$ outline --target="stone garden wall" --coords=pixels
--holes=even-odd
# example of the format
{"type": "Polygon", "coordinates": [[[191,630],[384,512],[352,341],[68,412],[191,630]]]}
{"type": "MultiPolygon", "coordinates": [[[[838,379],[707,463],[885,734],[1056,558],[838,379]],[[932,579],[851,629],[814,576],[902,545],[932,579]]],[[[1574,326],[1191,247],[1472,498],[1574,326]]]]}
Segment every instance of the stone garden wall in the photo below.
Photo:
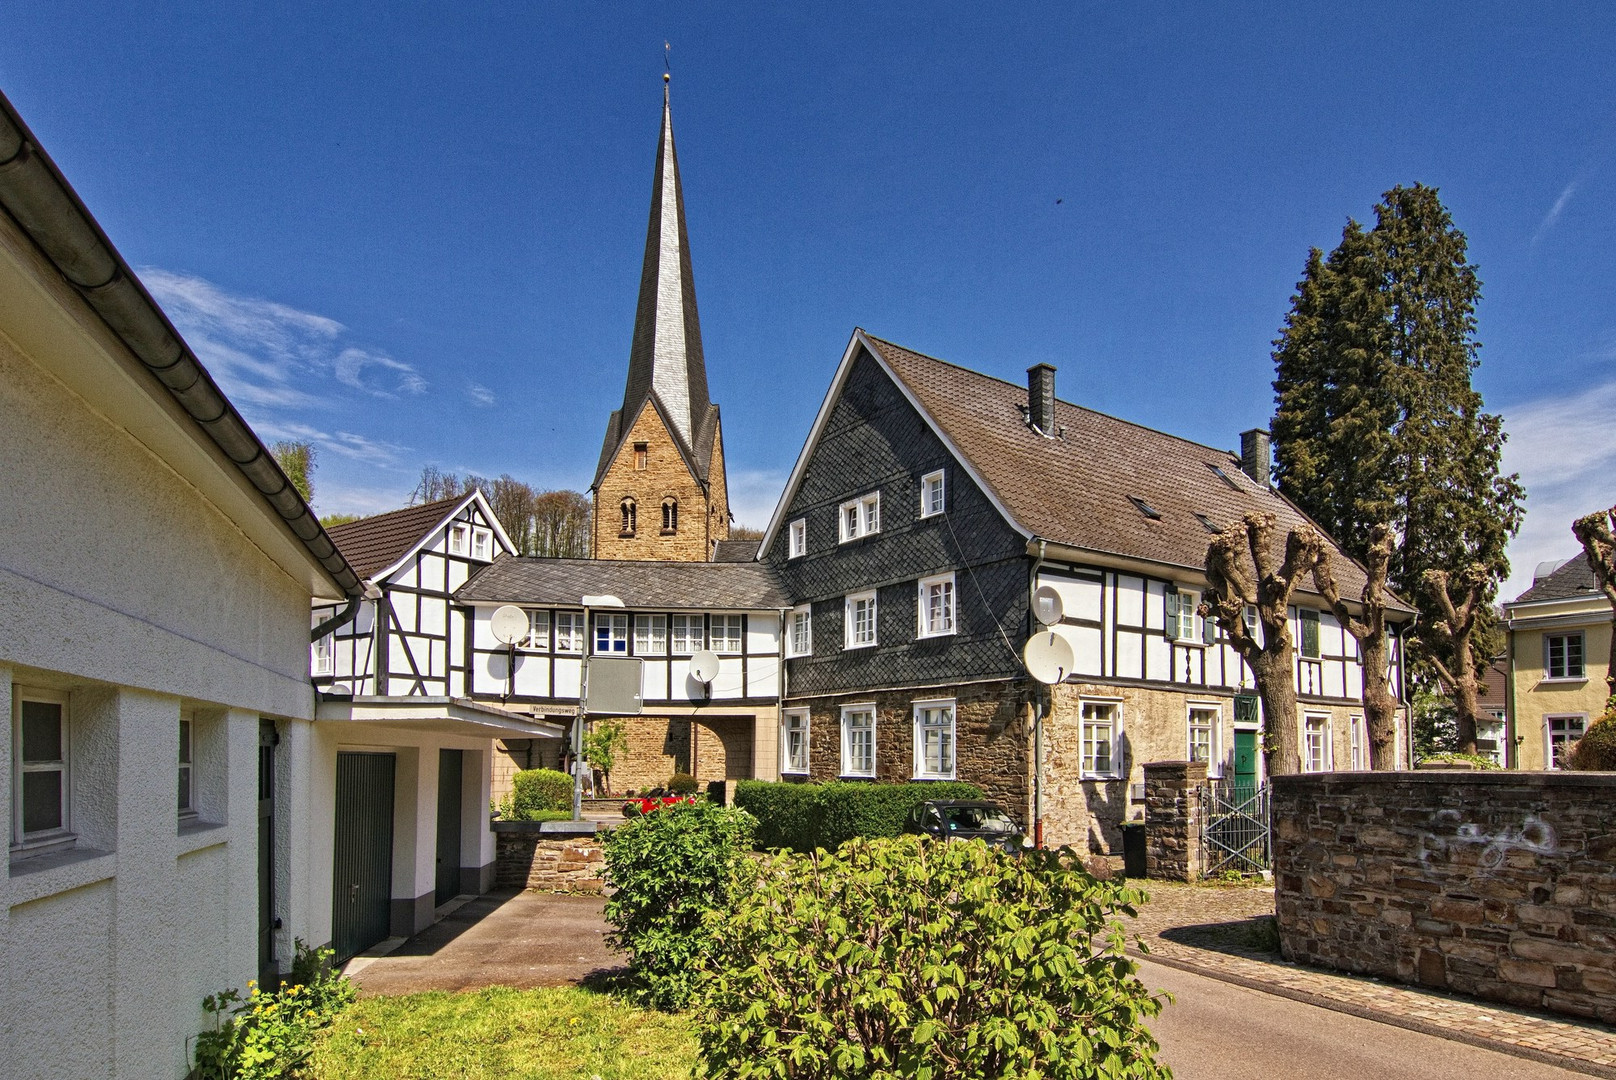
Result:
{"type": "Polygon", "coordinates": [[[1616,773],[1424,772],[1319,774],[1276,778],[1271,785],[1277,919],[1286,959],[1475,995],[1486,999],[1616,1022],[1616,773]]]}
{"type": "Polygon", "coordinates": [[[571,822],[540,823],[495,821],[492,825],[496,841],[495,889],[534,889],[553,892],[600,893],[604,886],[604,861],[599,838],[593,834],[593,826],[585,822],[588,832],[576,831],[571,822]]]}

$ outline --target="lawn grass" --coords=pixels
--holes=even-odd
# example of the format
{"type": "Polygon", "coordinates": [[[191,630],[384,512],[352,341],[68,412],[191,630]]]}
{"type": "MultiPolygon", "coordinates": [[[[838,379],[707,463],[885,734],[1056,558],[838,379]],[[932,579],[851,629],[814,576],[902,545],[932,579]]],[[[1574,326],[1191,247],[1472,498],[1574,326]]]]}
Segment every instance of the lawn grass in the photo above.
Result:
{"type": "Polygon", "coordinates": [[[465,993],[431,992],[405,996],[364,998],[343,1012],[322,1036],[306,1075],[313,1080],[652,1080],[688,1077],[695,1059],[695,1041],[689,1022],[683,1017],[642,1010],[604,994],[573,988],[522,990],[495,988],[465,993]]]}

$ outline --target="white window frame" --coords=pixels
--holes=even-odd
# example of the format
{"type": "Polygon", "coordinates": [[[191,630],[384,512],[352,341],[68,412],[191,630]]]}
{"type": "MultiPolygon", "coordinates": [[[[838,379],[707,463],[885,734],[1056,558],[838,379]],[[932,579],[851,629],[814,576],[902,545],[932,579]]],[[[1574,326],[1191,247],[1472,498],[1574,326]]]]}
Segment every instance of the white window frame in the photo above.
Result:
{"type": "Polygon", "coordinates": [[[467,554],[467,544],[469,533],[469,526],[464,523],[452,523],[448,531],[448,550],[450,554],[463,555],[467,554]]]}
{"type": "Polygon", "coordinates": [[[1581,683],[1587,681],[1587,638],[1583,631],[1578,630],[1555,634],[1545,633],[1543,637],[1544,663],[1544,676],[1542,681],[1561,683],[1581,683]],[[1571,674],[1568,653],[1569,641],[1574,638],[1580,641],[1579,653],[1580,659],[1578,674],[1571,674]],[[1553,648],[1551,643],[1557,639],[1563,643],[1561,647],[1563,673],[1559,675],[1553,674],[1552,667],[1553,648]]]}
{"type": "Polygon", "coordinates": [[[953,635],[956,631],[957,621],[957,594],[954,571],[918,580],[917,638],[928,638],[953,635]],[[934,622],[931,599],[934,589],[946,599],[944,617],[934,622]]]}
{"type": "Polygon", "coordinates": [[[920,483],[920,518],[927,518],[943,514],[946,509],[946,486],[945,471],[940,469],[922,476],[920,483]]]}
{"type": "Polygon", "coordinates": [[[1218,702],[1191,702],[1186,705],[1186,726],[1187,752],[1186,759],[1192,761],[1203,760],[1207,763],[1209,777],[1221,777],[1223,761],[1221,754],[1222,708],[1218,702]],[[1199,728],[1208,732],[1206,759],[1199,759],[1195,757],[1196,743],[1195,735],[1199,728]],[[1201,725],[1195,722],[1197,714],[1209,715],[1210,719],[1201,725]]]}
{"type": "Polygon", "coordinates": [[[334,631],[323,636],[311,643],[311,675],[315,677],[328,676],[334,674],[334,631]]]}
{"type": "Polygon", "coordinates": [[[554,648],[556,653],[583,653],[586,634],[584,624],[584,613],[580,611],[561,611],[556,613],[554,621],[554,648]]]}
{"type": "Polygon", "coordinates": [[[799,518],[790,522],[788,529],[788,558],[799,558],[806,554],[806,518],[799,518]]]}
{"type": "Polygon", "coordinates": [[[1544,769],[1551,771],[1559,771],[1561,767],[1556,762],[1554,751],[1554,721],[1576,721],[1581,727],[1575,738],[1569,738],[1564,741],[1569,746],[1587,732],[1588,718],[1585,713],[1555,713],[1543,715],[1544,769]]]}
{"type": "Polygon", "coordinates": [[[787,657],[799,657],[812,655],[812,604],[803,604],[792,609],[788,616],[786,650],[787,657]],[[801,641],[797,640],[799,626],[802,630],[801,641]]]}
{"type": "Polygon", "coordinates": [[[877,765],[876,724],[876,707],[873,702],[845,705],[841,710],[841,747],[840,776],[852,778],[875,778],[877,765]],[[866,714],[869,719],[869,765],[867,770],[851,769],[851,736],[853,729],[849,719],[866,714]]]}
{"type": "Polygon", "coordinates": [[[630,627],[630,616],[626,613],[598,612],[593,613],[594,624],[591,629],[590,642],[593,655],[610,656],[628,656],[628,643],[630,627]],[[600,632],[603,628],[606,632],[605,649],[601,647],[600,632]]]}
{"type": "Polygon", "coordinates": [[[691,655],[703,649],[705,641],[705,627],[704,618],[701,614],[682,613],[672,615],[670,625],[670,653],[674,655],[691,655]]]}
{"type": "Polygon", "coordinates": [[[1502,768],[1504,764],[1508,727],[1505,709],[1489,710],[1489,716],[1484,720],[1478,719],[1478,744],[1482,735],[1482,725],[1485,724],[1490,731],[1496,727],[1499,737],[1494,741],[1495,749],[1491,752],[1483,750],[1478,746],[1478,753],[1485,757],[1489,757],[1502,768]]]}
{"type": "Polygon", "coordinates": [[[71,715],[68,696],[57,692],[13,685],[12,689],[11,764],[11,825],[10,848],[16,850],[55,844],[73,840],[71,813],[72,753],[72,734],[71,715]],[[25,762],[22,732],[22,715],[24,702],[51,704],[60,707],[60,758],[52,761],[25,762]],[[60,772],[59,807],[59,826],[25,833],[23,778],[27,773],[60,772]]]}
{"type": "Polygon", "coordinates": [[[483,561],[492,561],[492,531],[486,528],[479,528],[472,529],[471,540],[471,558],[483,561]]]}
{"type": "Polygon", "coordinates": [[[530,609],[528,613],[529,619],[529,631],[521,643],[522,648],[540,651],[549,651],[551,636],[551,621],[549,611],[544,609],[530,609]]]}
{"type": "Polygon", "coordinates": [[[713,652],[723,655],[739,655],[745,651],[745,625],[744,616],[739,614],[714,614],[710,616],[709,636],[709,646],[713,652]]]}
{"type": "Polygon", "coordinates": [[[1083,779],[1116,779],[1124,775],[1120,769],[1123,729],[1123,702],[1117,699],[1081,698],[1079,707],[1080,727],[1080,770],[1083,779]],[[1108,753],[1105,769],[1099,768],[1099,755],[1091,752],[1091,746],[1097,748],[1101,740],[1090,738],[1090,729],[1109,725],[1108,753]],[[1096,712],[1109,709],[1109,716],[1104,718],[1091,714],[1091,710],[1096,712]]]}
{"type": "Polygon", "coordinates": [[[1354,714],[1349,717],[1349,746],[1351,771],[1364,771],[1368,769],[1368,742],[1366,721],[1362,715],[1354,714]]]}
{"type": "Polygon", "coordinates": [[[780,770],[783,775],[808,775],[810,771],[811,744],[810,739],[811,716],[809,709],[788,709],[781,712],[781,724],[780,747],[781,759],[780,770]],[[800,735],[800,754],[794,759],[792,752],[792,734],[800,735]]]}
{"type": "Polygon", "coordinates": [[[955,779],[957,764],[957,711],[955,698],[918,701],[913,703],[913,779],[950,780],[955,779]],[[939,767],[935,770],[929,767],[925,736],[928,731],[944,733],[938,744],[939,767]],[[946,727],[936,719],[937,714],[946,712],[946,727]]]}
{"type": "Polygon", "coordinates": [[[876,646],[879,640],[878,623],[879,615],[876,590],[870,590],[865,592],[847,595],[844,601],[844,649],[868,648],[876,646]],[[869,603],[869,629],[868,640],[857,640],[858,632],[856,618],[857,606],[865,602],[869,603]]]}
{"type": "Polygon", "coordinates": [[[179,733],[177,810],[181,821],[197,817],[195,774],[195,755],[194,751],[196,724],[194,715],[187,711],[180,714],[179,733]]]}
{"type": "Polygon", "coordinates": [[[668,634],[667,617],[662,614],[635,614],[634,619],[633,653],[638,656],[664,656],[668,654],[668,634]]]}
{"type": "Polygon", "coordinates": [[[880,492],[876,491],[842,503],[838,510],[838,541],[843,543],[880,532],[880,492]]]}
{"type": "Polygon", "coordinates": [[[1314,609],[1298,607],[1297,613],[1295,643],[1297,656],[1300,660],[1319,661],[1323,659],[1323,626],[1321,613],[1314,609]],[[1317,629],[1315,640],[1316,653],[1309,655],[1305,650],[1306,635],[1303,628],[1310,616],[1317,629]]]}
{"type": "Polygon", "coordinates": [[[1320,713],[1306,713],[1303,718],[1301,750],[1301,764],[1303,772],[1312,773],[1333,771],[1333,761],[1332,717],[1328,714],[1320,713]],[[1319,735],[1319,757],[1315,762],[1311,740],[1315,730],[1315,724],[1319,735]]]}

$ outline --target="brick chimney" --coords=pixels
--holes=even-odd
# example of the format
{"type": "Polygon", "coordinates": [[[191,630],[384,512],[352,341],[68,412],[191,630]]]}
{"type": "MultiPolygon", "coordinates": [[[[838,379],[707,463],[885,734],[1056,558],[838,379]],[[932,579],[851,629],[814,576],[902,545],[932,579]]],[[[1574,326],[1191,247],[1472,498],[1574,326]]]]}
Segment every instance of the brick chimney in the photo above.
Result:
{"type": "Polygon", "coordinates": [[[1046,363],[1039,363],[1027,369],[1028,383],[1028,422],[1044,436],[1054,436],[1055,367],[1046,363]]]}
{"type": "Polygon", "coordinates": [[[1271,437],[1268,431],[1260,429],[1252,429],[1241,433],[1241,470],[1267,489],[1271,484],[1271,437]]]}

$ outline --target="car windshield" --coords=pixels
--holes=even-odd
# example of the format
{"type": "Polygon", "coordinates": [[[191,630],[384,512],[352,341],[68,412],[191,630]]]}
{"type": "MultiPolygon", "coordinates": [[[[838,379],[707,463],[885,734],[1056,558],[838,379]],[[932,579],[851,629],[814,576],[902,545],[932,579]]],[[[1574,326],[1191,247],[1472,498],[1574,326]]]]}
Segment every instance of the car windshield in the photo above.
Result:
{"type": "Polygon", "coordinates": [[[1015,826],[1004,812],[995,807],[965,806],[940,808],[949,831],[969,830],[974,831],[990,831],[1010,833],[1015,831],[1015,826]]]}

